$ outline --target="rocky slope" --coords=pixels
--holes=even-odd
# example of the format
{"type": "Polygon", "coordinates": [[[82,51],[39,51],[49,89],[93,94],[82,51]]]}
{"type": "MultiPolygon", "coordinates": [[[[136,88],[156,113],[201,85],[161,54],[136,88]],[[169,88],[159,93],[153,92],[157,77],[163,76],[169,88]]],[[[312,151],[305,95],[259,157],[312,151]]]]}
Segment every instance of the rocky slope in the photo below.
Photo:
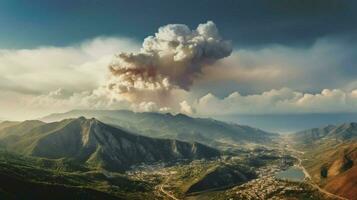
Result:
{"type": "Polygon", "coordinates": [[[295,143],[295,147],[300,150],[305,152],[303,156],[304,159],[303,164],[311,175],[313,180],[323,186],[327,190],[338,195],[351,199],[357,196],[357,180],[356,176],[357,172],[357,123],[345,123],[337,126],[330,125],[325,127],[312,129],[296,133],[292,135],[292,139],[295,143]]]}
{"type": "Polygon", "coordinates": [[[342,148],[338,151],[338,155],[335,159],[331,159],[332,162],[328,163],[325,167],[326,171],[325,178],[327,178],[325,188],[329,191],[336,194],[352,199],[357,197],[357,163],[357,144],[349,145],[344,148],[342,148]]]}
{"type": "Polygon", "coordinates": [[[39,122],[35,122],[32,128],[22,130],[18,127],[23,125],[22,123],[18,125],[7,128],[5,133],[0,132],[0,136],[5,135],[0,140],[0,144],[8,150],[28,155],[53,159],[65,158],[72,159],[96,168],[103,168],[109,170],[115,171],[128,169],[130,166],[142,163],[150,163],[160,161],[173,161],[179,159],[197,159],[214,157],[219,155],[218,151],[214,149],[198,143],[189,143],[176,140],[162,139],[155,139],[130,133],[122,129],[107,125],[93,118],[91,119],[81,118],[69,119],[57,122],[39,125],[39,122]],[[11,129],[17,130],[11,133],[11,129]]]}

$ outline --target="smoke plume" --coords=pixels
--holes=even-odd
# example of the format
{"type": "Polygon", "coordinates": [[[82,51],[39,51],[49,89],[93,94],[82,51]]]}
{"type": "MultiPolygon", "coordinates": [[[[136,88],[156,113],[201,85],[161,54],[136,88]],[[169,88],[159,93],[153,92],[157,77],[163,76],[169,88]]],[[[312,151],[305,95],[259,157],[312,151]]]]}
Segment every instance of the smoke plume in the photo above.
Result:
{"type": "Polygon", "coordinates": [[[151,101],[157,102],[161,105],[167,105],[175,90],[184,90],[188,91],[204,67],[213,63],[222,58],[229,56],[233,50],[230,42],[222,39],[215,24],[211,20],[206,23],[200,25],[194,30],[190,30],[188,26],[181,24],[170,24],[159,28],[158,32],[153,36],[147,37],[144,41],[141,50],[136,53],[128,53],[122,52],[115,56],[109,67],[110,71],[110,77],[108,81],[107,88],[115,94],[132,102],[151,101]]]}

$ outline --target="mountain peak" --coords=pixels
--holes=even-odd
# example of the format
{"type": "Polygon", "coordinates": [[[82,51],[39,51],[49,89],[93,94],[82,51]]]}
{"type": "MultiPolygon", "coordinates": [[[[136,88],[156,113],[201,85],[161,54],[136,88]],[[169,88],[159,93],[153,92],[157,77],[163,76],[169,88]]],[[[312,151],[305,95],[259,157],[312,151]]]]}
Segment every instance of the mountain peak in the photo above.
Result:
{"type": "MultiPolygon", "coordinates": [[[[87,118],[83,116],[79,116],[81,117],[71,119],[72,122],[83,123],[101,123],[100,121],[93,117],[91,118],[87,118]]],[[[65,120],[67,119],[63,120],[63,121],[67,121],[65,120]]]]}
{"type": "Polygon", "coordinates": [[[81,116],[76,119],[81,120],[83,120],[81,121],[87,120],[84,116],[81,116]]]}
{"type": "Polygon", "coordinates": [[[341,125],[342,127],[349,128],[357,128],[357,123],[355,122],[348,122],[350,123],[345,123],[341,125]]]}
{"type": "Polygon", "coordinates": [[[175,117],[180,118],[186,119],[190,119],[192,117],[189,117],[189,116],[182,113],[179,113],[175,115],[175,117]]]}

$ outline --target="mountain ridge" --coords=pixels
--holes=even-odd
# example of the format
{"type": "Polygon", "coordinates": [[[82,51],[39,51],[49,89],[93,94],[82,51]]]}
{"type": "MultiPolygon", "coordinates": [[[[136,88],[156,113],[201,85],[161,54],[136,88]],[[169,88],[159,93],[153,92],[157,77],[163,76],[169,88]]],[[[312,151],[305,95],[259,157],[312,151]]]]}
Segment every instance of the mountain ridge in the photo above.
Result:
{"type": "Polygon", "coordinates": [[[128,169],[132,165],[143,163],[150,163],[160,161],[173,161],[179,159],[197,159],[215,157],[220,155],[219,151],[196,142],[189,143],[176,140],[152,138],[127,132],[127,131],[105,124],[94,118],[90,119],[81,117],[74,119],[67,119],[62,121],[45,124],[34,128],[18,137],[8,140],[11,135],[0,141],[6,149],[28,155],[53,159],[66,158],[73,159],[87,164],[96,168],[102,168],[115,171],[128,169]]]}
{"type": "Polygon", "coordinates": [[[316,142],[319,142],[319,140],[328,140],[326,139],[333,140],[348,141],[357,139],[357,123],[355,122],[347,122],[349,123],[344,123],[337,125],[329,125],[322,127],[309,129],[292,134],[292,137],[297,141],[301,143],[310,144],[312,144],[316,142]]]}
{"type": "Polygon", "coordinates": [[[168,113],[163,114],[150,112],[137,113],[127,110],[73,110],[65,113],[52,114],[46,117],[41,118],[41,120],[48,121],[57,121],[66,118],[70,118],[82,116],[89,117],[94,117],[108,124],[114,125],[139,134],[152,137],[161,138],[166,138],[182,140],[189,142],[196,141],[211,146],[220,148],[221,147],[243,145],[248,143],[263,144],[267,144],[271,143],[273,139],[278,135],[255,128],[232,123],[228,123],[208,118],[195,118],[180,113],[175,115],[168,113]]]}

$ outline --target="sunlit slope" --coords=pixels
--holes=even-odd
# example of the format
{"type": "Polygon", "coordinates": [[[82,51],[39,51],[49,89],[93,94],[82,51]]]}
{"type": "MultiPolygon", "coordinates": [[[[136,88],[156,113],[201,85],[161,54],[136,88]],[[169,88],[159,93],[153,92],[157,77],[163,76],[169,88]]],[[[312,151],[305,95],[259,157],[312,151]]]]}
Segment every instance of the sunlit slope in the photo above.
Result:
{"type": "Polygon", "coordinates": [[[3,138],[11,135],[14,136],[21,136],[32,130],[34,128],[45,124],[44,122],[37,120],[25,120],[27,121],[19,122],[9,122],[7,121],[0,123],[0,138],[3,138]]]}
{"type": "Polygon", "coordinates": [[[357,154],[357,123],[345,123],[338,126],[334,126],[330,125],[325,127],[312,129],[296,133],[292,137],[293,141],[295,141],[295,147],[304,152],[303,159],[304,157],[303,164],[311,174],[314,181],[322,185],[326,189],[331,192],[352,199],[357,196],[357,181],[356,177],[357,171],[356,172],[357,154]]]}
{"type": "Polygon", "coordinates": [[[179,159],[197,159],[214,157],[220,155],[217,150],[195,142],[191,143],[167,139],[156,139],[130,133],[126,131],[103,123],[93,118],[91,119],[81,118],[69,119],[58,122],[50,123],[37,126],[29,131],[27,129],[24,133],[16,132],[22,137],[14,137],[10,135],[0,140],[0,144],[8,150],[28,155],[53,159],[66,158],[73,159],[92,167],[97,168],[102,168],[114,171],[126,169],[133,165],[143,163],[150,163],[158,161],[173,161],[179,159]]]}
{"type": "Polygon", "coordinates": [[[1,121],[0,124],[0,131],[3,129],[17,124],[21,122],[13,121],[1,121]]]}

